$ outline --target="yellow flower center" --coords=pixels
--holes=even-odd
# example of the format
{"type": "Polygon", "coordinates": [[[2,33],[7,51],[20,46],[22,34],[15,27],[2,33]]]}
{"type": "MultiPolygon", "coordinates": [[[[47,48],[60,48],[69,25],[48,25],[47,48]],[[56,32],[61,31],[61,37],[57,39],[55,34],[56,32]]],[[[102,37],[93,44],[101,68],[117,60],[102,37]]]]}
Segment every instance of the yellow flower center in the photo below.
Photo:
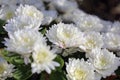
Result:
{"type": "Polygon", "coordinates": [[[7,14],[6,12],[6,18],[9,19],[13,17],[13,13],[12,12],[8,12],[7,14]]]}
{"type": "Polygon", "coordinates": [[[26,14],[29,16],[34,17],[34,12],[32,11],[30,11],[26,14]]]}
{"type": "Polygon", "coordinates": [[[35,56],[37,56],[36,59],[38,63],[43,63],[47,57],[48,55],[46,51],[42,51],[40,52],[35,56]]]}
{"type": "Polygon", "coordinates": [[[85,46],[92,47],[94,48],[96,45],[95,41],[91,39],[87,40],[87,42],[85,44],[85,46]]]}
{"type": "Polygon", "coordinates": [[[63,35],[67,38],[71,38],[72,35],[70,33],[66,32],[64,32],[63,35]]]}
{"type": "Polygon", "coordinates": [[[85,22],[86,27],[92,27],[93,24],[90,22],[85,22]]]}
{"type": "Polygon", "coordinates": [[[86,78],[86,72],[84,70],[80,69],[76,69],[74,73],[75,75],[76,80],[85,80],[86,78]]]}
{"type": "Polygon", "coordinates": [[[25,43],[30,42],[30,39],[26,37],[24,37],[23,40],[25,43]]]}
{"type": "Polygon", "coordinates": [[[107,60],[103,57],[101,57],[100,60],[100,65],[102,66],[106,66],[107,64],[107,60]]]}
{"type": "Polygon", "coordinates": [[[4,73],[5,69],[5,67],[4,63],[0,63],[0,74],[4,73]]]}

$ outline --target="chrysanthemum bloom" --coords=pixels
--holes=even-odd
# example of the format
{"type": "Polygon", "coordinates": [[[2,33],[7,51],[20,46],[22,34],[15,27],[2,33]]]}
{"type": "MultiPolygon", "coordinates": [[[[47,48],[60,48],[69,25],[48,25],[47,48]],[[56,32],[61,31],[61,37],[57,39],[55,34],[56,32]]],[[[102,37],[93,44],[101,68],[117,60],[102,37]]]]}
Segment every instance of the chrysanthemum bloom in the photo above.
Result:
{"type": "Polygon", "coordinates": [[[120,22],[118,21],[117,21],[112,24],[110,29],[109,30],[110,32],[115,33],[119,33],[120,35],[120,22]]]}
{"type": "Polygon", "coordinates": [[[106,33],[106,32],[110,31],[111,27],[113,23],[110,21],[101,20],[101,22],[103,25],[104,26],[102,30],[101,31],[102,33],[106,33]]]}
{"type": "Polygon", "coordinates": [[[44,15],[44,18],[42,22],[42,25],[49,25],[52,21],[56,19],[58,14],[56,10],[45,10],[43,11],[42,11],[44,15]]]}
{"type": "Polygon", "coordinates": [[[56,55],[54,50],[50,50],[50,47],[45,45],[37,44],[36,44],[34,48],[34,51],[32,55],[33,61],[31,64],[32,69],[32,73],[38,73],[38,74],[42,72],[42,71],[46,71],[49,75],[51,72],[51,71],[55,69],[55,67],[59,66],[59,63],[58,63],[52,60],[54,60],[56,56],[56,55]]]}
{"type": "Polygon", "coordinates": [[[69,0],[50,0],[52,5],[54,5],[54,7],[63,12],[68,12],[73,10],[77,8],[78,6],[76,1],[72,0],[71,1],[69,0]]]}
{"type": "Polygon", "coordinates": [[[43,0],[19,0],[21,4],[25,4],[34,6],[38,9],[41,10],[45,10],[45,6],[43,2],[43,0]]]}
{"type": "Polygon", "coordinates": [[[18,6],[12,5],[10,6],[2,6],[0,10],[0,19],[4,20],[8,20],[14,17],[15,15],[15,11],[17,7],[18,6]]]}
{"type": "Polygon", "coordinates": [[[38,10],[36,10],[38,9],[33,6],[27,5],[22,6],[24,5],[20,5],[16,10],[15,14],[17,15],[15,16],[24,16],[22,15],[32,18],[33,20],[36,19],[34,20],[39,20],[41,22],[43,19],[43,13],[38,10]]]}
{"type": "Polygon", "coordinates": [[[0,0],[0,5],[4,6],[2,5],[12,6],[10,5],[15,6],[18,2],[19,0],[0,0]]]}
{"type": "Polygon", "coordinates": [[[59,46],[60,47],[64,48],[71,47],[78,47],[81,42],[82,37],[83,33],[77,28],[72,24],[68,24],[60,23],[58,24],[56,26],[56,24],[51,27],[53,28],[49,28],[51,29],[46,33],[48,34],[46,34],[50,41],[55,44],[59,46]]]}
{"type": "Polygon", "coordinates": [[[15,17],[10,20],[9,19],[7,23],[4,27],[5,29],[8,33],[12,33],[16,31],[24,29],[28,29],[39,30],[39,27],[41,23],[42,22],[35,19],[33,19],[29,17],[21,15],[22,16],[15,17]]]}
{"type": "Polygon", "coordinates": [[[80,20],[76,19],[75,24],[83,31],[101,31],[104,26],[103,25],[101,21],[97,16],[87,15],[85,16],[84,16],[80,18],[78,19],[80,20]]]}
{"type": "Polygon", "coordinates": [[[86,13],[81,10],[77,8],[78,9],[73,10],[69,12],[67,12],[62,16],[63,20],[71,22],[69,21],[71,21],[75,23],[76,23],[77,20],[78,22],[80,18],[87,15],[86,13]]]}
{"type": "Polygon", "coordinates": [[[14,66],[12,64],[8,64],[6,60],[4,60],[1,56],[0,58],[0,80],[4,80],[9,77],[12,77],[12,73],[14,70],[13,71],[14,66]]]}
{"type": "Polygon", "coordinates": [[[16,31],[12,34],[9,34],[9,39],[7,38],[5,38],[5,42],[4,43],[7,48],[6,48],[8,51],[15,52],[23,56],[24,57],[28,57],[33,50],[33,47],[34,45],[37,41],[38,39],[40,43],[37,44],[45,43],[44,44],[46,43],[44,38],[43,38],[42,34],[39,33],[39,32],[29,29],[26,30],[22,30],[16,31]]]}
{"type": "Polygon", "coordinates": [[[92,49],[97,48],[102,48],[102,47],[104,43],[103,42],[102,35],[98,32],[85,32],[84,36],[83,40],[84,39],[82,43],[79,47],[81,49],[86,52],[90,52],[92,49]]]}
{"type": "Polygon", "coordinates": [[[110,52],[106,49],[101,49],[103,50],[99,49],[95,48],[97,49],[92,50],[93,56],[93,58],[91,58],[91,64],[92,62],[94,66],[96,71],[104,77],[104,78],[111,75],[113,72],[114,74],[114,72],[118,67],[119,65],[120,67],[120,58],[116,57],[112,52],[110,52]]]}
{"type": "Polygon", "coordinates": [[[105,33],[104,35],[103,33],[103,37],[104,43],[105,43],[104,48],[106,48],[110,50],[114,50],[115,51],[120,49],[120,34],[112,33],[105,33]]]}
{"type": "Polygon", "coordinates": [[[81,60],[77,59],[69,59],[69,61],[66,65],[67,76],[68,80],[95,80],[95,74],[94,69],[92,65],[92,64],[87,62],[82,59],[81,60]]]}

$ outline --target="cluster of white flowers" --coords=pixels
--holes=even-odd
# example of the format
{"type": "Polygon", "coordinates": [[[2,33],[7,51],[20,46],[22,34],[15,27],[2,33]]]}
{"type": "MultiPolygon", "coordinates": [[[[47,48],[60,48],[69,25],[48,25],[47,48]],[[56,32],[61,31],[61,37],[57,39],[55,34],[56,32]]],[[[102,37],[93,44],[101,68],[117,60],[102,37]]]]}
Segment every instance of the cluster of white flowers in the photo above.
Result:
{"type": "Polygon", "coordinates": [[[7,48],[6,48],[8,51],[15,52],[22,56],[24,58],[25,64],[30,63],[31,63],[32,71],[33,73],[37,72],[38,73],[45,70],[47,73],[51,73],[51,70],[54,70],[56,66],[59,66],[59,63],[55,62],[54,60],[56,57],[56,53],[55,55],[56,50],[52,49],[52,51],[48,45],[47,47],[46,40],[43,36],[39,31],[40,28],[39,28],[43,19],[43,13],[38,10],[33,6],[25,5],[21,5],[16,9],[15,14],[15,15],[12,19],[8,20],[7,24],[4,27],[5,29],[8,33],[9,38],[5,38],[5,42],[4,43],[7,48]],[[33,61],[28,58],[32,55],[33,61]]]}
{"type": "Polygon", "coordinates": [[[120,66],[120,59],[118,56],[120,56],[120,22],[118,21],[113,22],[107,21],[105,21],[94,15],[90,15],[79,9],[76,0],[11,0],[11,2],[7,0],[0,2],[1,7],[0,8],[0,19],[7,20],[7,24],[3,27],[8,33],[9,38],[5,38],[5,42],[4,43],[8,51],[15,52],[17,53],[24,58],[25,64],[30,63],[32,69],[32,73],[42,73],[40,72],[45,71],[49,74],[50,74],[52,70],[61,65],[58,62],[54,61],[57,55],[56,53],[61,53],[60,56],[66,57],[70,59],[66,63],[66,75],[68,80],[99,80],[103,77],[104,78],[113,74],[116,69],[120,66]],[[70,57],[67,55],[74,55],[75,51],[76,52],[81,53],[79,54],[80,56],[82,51],[86,54],[84,58],[88,60],[81,59],[69,58],[70,57]],[[49,30],[47,30],[45,35],[43,37],[43,34],[39,32],[40,29],[44,29],[44,28],[40,26],[47,25],[49,30]],[[53,21],[57,22],[51,26],[48,25],[53,21]],[[49,46],[48,47],[47,42],[53,44],[49,46]],[[117,56],[113,53],[113,52],[117,53],[117,56]],[[47,8],[44,3],[47,3],[47,8]],[[32,59],[31,61],[30,57],[31,55],[32,59]],[[62,14],[59,13],[61,12],[62,14]],[[67,22],[69,23],[64,23],[67,22]]]}

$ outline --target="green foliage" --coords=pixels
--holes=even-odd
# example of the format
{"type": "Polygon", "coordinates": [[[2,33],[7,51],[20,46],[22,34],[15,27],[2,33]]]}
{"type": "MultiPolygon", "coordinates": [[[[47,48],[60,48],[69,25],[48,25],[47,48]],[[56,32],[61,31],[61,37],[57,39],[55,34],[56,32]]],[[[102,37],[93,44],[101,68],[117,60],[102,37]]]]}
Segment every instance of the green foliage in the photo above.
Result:
{"type": "Polygon", "coordinates": [[[118,75],[120,75],[120,65],[117,70],[114,72],[118,75]]]}
{"type": "Polygon", "coordinates": [[[42,71],[40,78],[40,80],[45,80],[49,79],[49,75],[47,73],[43,72],[42,71]]]}
{"type": "Polygon", "coordinates": [[[6,21],[2,20],[0,20],[0,34],[5,34],[6,33],[3,27],[6,23],[6,21]]]}
{"type": "Polygon", "coordinates": [[[13,76],[15,79],[16,80],[26,80],[32,75],[31,70],[31,65],[29,64],[30,65],[25,65],[24,62],[24,60],[20,57],[21,56],[15,53],[10,53],[7,51],[3,49],[0,50],[0,55],[4,58],[10,63],[14,65],[15,65],[15,70],[13,74],[13,76]]]}
{"type": "Polygon", "coordinates": [[[61,56],[57,55],[57,57],[53,60],[59,63],[61,65],[55,69],[59,70],[62,69],[64,65],[64,61],[61,56]]]}
{"type": "Polygon", "coordinates": [[[45,35],[45,34],[47,30],[48,29],[44,28],[39,31],[44,35],[45,35]]]}
{"type": "Polygon", "coordinates": [[[29,65],[22,65],[18,67],[17,67],[14,73],[13,72],[13,77],[17,80],[26,80],[30,77],[32,76],[31,70],[31,66],[29,65]]]}
{"type": "Polygon", "coordinates": [[[19,54],[8,52],[7,50],[1,49],[0,54],[10,63],[16,66],[18,66],[24,64],[24,60],[21,58],[19,54]]]}
{"type": "Polygon", "coordinates": [[[58,71],[54,71],[50,74],[44,73],[46,72],[41,73],[41,75],[40,80],[67,80],[66,77],[65,73],[61,70],[56,70],[58,71]]]}
{"type": "Polygon", "coordinates": [[[67,80],[66,77],[65,73],[61,70],[60,72],[60,70],[58,71],[52,72],[50,75],[50,80],[67,80]]]}

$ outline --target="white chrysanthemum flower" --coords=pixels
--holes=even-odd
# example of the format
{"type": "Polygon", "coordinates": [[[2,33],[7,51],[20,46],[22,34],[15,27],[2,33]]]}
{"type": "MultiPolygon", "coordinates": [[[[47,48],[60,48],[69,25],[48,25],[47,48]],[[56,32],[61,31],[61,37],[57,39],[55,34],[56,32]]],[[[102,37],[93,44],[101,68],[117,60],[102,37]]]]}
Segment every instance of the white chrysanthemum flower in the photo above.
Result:
{"type": "Polygon", "coordinates": [[[113,33],[119,33],[120,35],[120,22],[117,21],[113,23],[112,26],[109,31],[113,33]]]}
{"type": "Polygon", "coordinates": [[[79,21],[80,18],[87,15],[86,14],[86,13],[79,9],[74,9],[76,10],[73,10],[64,14],[62,17],[65,21],[73,21],[74,22],[79,21]]]}
{"type": "Polygon", "coordinates": [[[19,16],[17,17],[12,18],[14,19],[8,20],[8,21],[6,25],[4,27],[6,31],[12,33],[19,30],[28,29],[39,30],[39,28],[41,23],[42,22],[34,19],[34,21],[32,18],[24,16],[19,16]]]}
{"type": "Polygon", "coordinates": [[[115,51],[120,49],[120,34],[110,33],[105,33],[104,35],[103,33],[103,38],[105,45],[104,43],[104,48],[106,48],[110,50],[114,50],[115,51]]]}
{"type": "Polygon", "coordinates": [[[101,22],[103,25],[104,26],[102,30],[100,31],[104,33],[105,33],[109,31],[110,28],[111,30],[112,22],[110,21],[101,20],[101,22]]]}
{"type": "Polygon", "coordinates": [[[44,15],[44,18],[42,22],[42,25],[48,25],[54,20],[57,18],[57,13],[58,15],[57,11],[53,10],[45,10],[43,11],[42,11],[44,15]]]}
{"type": "Polygon", "coordinates": [[[102,49],[102,50],[98,48],[99,49],[95,48],[97,49],[92,50],[92,52],[94,56],[92,60],[91,61],[93,64],[97,72],[103,76],[104,78],[111,75],[113,72],[114,74],[114,72],[118,67],[119,65],[120,67],[120,58],[116,57],[112,52],[110,52],[106,49],[102,49]]]}
{"type": "Polygon", "coordinates": [[[0,0],[0,5],[9,5],[7,6],[16,5],[17,4],[19,0],[0,0]]]}
{"type": "Polygon", "coordinates": [[[16,13],[16,16],[22,16],[23,15],[31,18],[37,20],[41,22],[43,19],[43,13],[38,10],[37,9],[36,7],[28,5],[23,5],[25,6],[21,5],[16,9],[15,15],[16,13]]]}
{"type": "Polygon", "coordinates": [[[42,44],[43,42],[45,45],[45,40],[42,35],[42,34],[39,33],[39,32],[29,29],[25,30],[20,30],[16,31],[12,34],[9,34],[9,39],[7,38],[5,38],[5,42],[4,43],[7,48],[5,48],[9,51],[16,52],[19,54],[23,55],[24,56],[29,55],[29,52],[30,54],[33,50],[33,47],[35,43],[35,41],[36,43],[38,39],[40,43],[40,40],[42,44]]]}
{"type": "Polygon", "coordinates": [[[104,44],[103,41],[102,35],[98,32],[85,32],[84,37],[83,35],[84,38],[82,39],[84,39],[82,43],[79,47],[81,49],[86,52],[90,52],[92,49],[97,48],[102,48],[104,44]]]}
{"type": "Polygon", "coordinates": [[[100,19],[96,16],[91,15],[88,15],[84,16],[80,18],[78,19],[80,20],[76,19],[75,24],[83,31],[101,31],[103,28],[104,27],[103,24],[102,24],[100,19]]]}
{"type": "Polygon", "coordinates": [[[50,47],[45,45],[37,44],[36,44],[34,48],[34,51],[32,55],[33,61],[31,64],[32,69],[32,73],[36,73],[35,72],[39,74],[40,73],[45,70],[46,72],[50,74],[52,69],[53,71],[55,68],[55,67],[59,66],[59,63],[58,63],[54,61],[52,60],[54,60],[56,56],[55,51],[56,53],[56,49],[54,52],[54,50],[50,50],[50,47]]]}
{"type": "Polygon", "coordinates": [[[18,6],[12,5],[10,6],[2,6],[0,10],[0,19],[4,20],[8,20],[14,17],[15,15],[15,11],[17,7],[18,6]]]}
{"type": "Polygon", "coordinates": [[[0,58],[0,80],[4,80],[9,77],[12,77],[12,73],[14,70],[13,71],[14,66],[12,64],[8,64],[6,60],[4,60],[1,56],[0,58]]]}
{"type": "Polygon", "coordinates": [[[80,59],[69,59],[69,63],[66,64],[66,66],[67,76],[68,80],[95,80],[95,74],[94,69],[92,65],[92,64],[89,63],[84,61],[83,59],[79,60],[80,59]]]}
{"type": "Polygon", "coordinates": [[[41,10],[45,10],[45,7],[42,0],[25,0],[20,4],[26,4],[35,6],[37,9],[41,10]]]}
{"type": "Polygon", "coordinates": [[[68,0],[70,1],[66,0],[51,0],[52,5],[53,5],[59,10],[63,12],[68,12],[73,10],[77,8],[78,8],[77,2],[76,1],[72,1],[68,0]]]}
{"type": "Polygon", "coordinates": [[[51,26],[53,27],[51,28],[50,29],[47,33],[48,34],[46,34],[50,41],[55,44],[63,48],[72,47],[78,47],[80,45],[82,36],[83,35],[82,32],[78,31],[80,30],[72,24],[68,24],[60,23],[56,25],[51,26]]]}

